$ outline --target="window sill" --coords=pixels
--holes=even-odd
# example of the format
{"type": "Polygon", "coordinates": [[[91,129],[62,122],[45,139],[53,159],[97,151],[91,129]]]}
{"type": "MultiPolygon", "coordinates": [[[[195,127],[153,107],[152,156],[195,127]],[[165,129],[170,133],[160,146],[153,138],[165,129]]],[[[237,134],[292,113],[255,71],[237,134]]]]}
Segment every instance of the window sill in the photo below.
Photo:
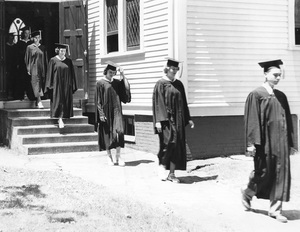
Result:
{"type": "Polygon", "coordinates": [[[129,60],[135,59],[142,60],[140,59],[145,59],[145,51],[143,50],[135,50],[135,51],[117,52],[110,53],[106,55],[100,57],[101,59],[101,64],[105,64],[107,61],[111,61],[120,62],[124,60],[126,61],[129,57],[131,59],[129,60]]]}

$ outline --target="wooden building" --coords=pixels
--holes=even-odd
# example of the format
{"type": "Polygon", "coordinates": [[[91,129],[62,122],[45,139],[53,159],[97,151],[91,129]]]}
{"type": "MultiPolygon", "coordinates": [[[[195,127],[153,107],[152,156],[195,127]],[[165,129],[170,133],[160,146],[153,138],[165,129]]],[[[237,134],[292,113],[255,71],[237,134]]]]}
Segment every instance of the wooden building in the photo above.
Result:
{"type": "MultiPolygon", "coordinates": [[[[257,63],[266,60],[282,58],[285,66],[285,79],[281,80],[278,88],[286,93],[290,103],[294,123],[296,148],[298,148],[299,139],[298,116],[300,112],[300,81],[298,75],[300,71],[300,0],[267,0],[263,1],[229,0],[123,0],[49,1],[35,1],[51,6],[56,5],[59,15],[58,27],[50,32],[55,33],[60,41],[70,43],[73,50],[73,60],[77,65],[77,70],[82,88],[77,97],[79,103],[86,115],[92,116],[94,111],[94,97],[96,82],[102,76],[106,61],[111,60],[123,66],[132,90],[132,102],[123,106],[127,134],[126,138],[130,146],[156,153],[158,149],[158,141],[153,133],[152,114],[152,93],[155,83],[163,74],[163,67],[166,62],[165,57],[172,57],[183,61],[178,77],[184,83],[192,116],[196,126],[193,130],[187,128],[187,145],[194,158],[199,158],[244,153],[243,114],[245,100],[249,92],[264,81],[263,72],[257,63]]],[[[1,1],[1,10],[14,1],[1,1]]],[[[6,26],[0,25],[1,34],[6,26]]],[[[49,17],[50,24],[56,19],[49,17]]],[[[45,33],[48,27],[45,22],[45,33]]]]}
{"type": "Polygon", "coordinates": [[[112,60],[121,64],[125,69],[132,88],[132,102],[123,108],[126,115],[133,117],[135,132],[133,140],[138,148],[151,149],[154,153],[157,146],[153,137],[151,103],[153,87],[155,83],[161,76],[166,57],[172,57],[183,61],[180,77],[186,88],[190,110],[196,125],[195,130],[187,129],[187,144],[194,158],[199,158],[240,153],[244,153],[243,114],[245,100],[249,92],[264,81],[263,72],[257,63],[261,61],[280,58],[285,62],[285,78],[277,87],[286,93],[290,102],[294,120],[296,149],[298,145],[298,115],[300,111],[299,104],[299,81],[297,75],[299,69],[300,51],[298,26],[300,21],[298,15],[299,4],[297,0],[268,0],[264,1],[226,0],[155,0],[125,1],[121,0],[109,1],[89,0],[88,8],[89,85],[87,112],[92,110],[94,92],[96,80],[102,76],[102,71],[105,66],[105,61],[112,60]],[[130,10],[130,4],[139,4],[139,46],[133,50],[128,47],[127,38],[129,32],[127,15],[130,10]],[[118,51],[109,51],[108,41],[112,33],[118,33],[118,51]],[[114,7],[118,9],[117,20],[118,24],[114,31],[110,31],[109,24],[112,19],[111,12],[114,7]]]}

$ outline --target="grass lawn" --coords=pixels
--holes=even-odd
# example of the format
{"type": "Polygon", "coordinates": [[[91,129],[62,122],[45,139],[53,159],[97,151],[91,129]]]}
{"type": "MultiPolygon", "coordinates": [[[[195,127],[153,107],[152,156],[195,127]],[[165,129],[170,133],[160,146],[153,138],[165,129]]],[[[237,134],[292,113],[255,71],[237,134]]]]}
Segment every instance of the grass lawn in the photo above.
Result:
{"type": "Polygon", "coordinates": [[[44,171],[34,171],[23,169],[0,166],[0,232],[13,231],[86,231],[165,231],[195,231],[190,224],[190,229],[184,222],[172,215],[146,205],[141,202],[132,201],[132,199],[109,192],[105,187],[99,186],[83,180],[79,178],[67,175],[60,172],[44,171]]]}

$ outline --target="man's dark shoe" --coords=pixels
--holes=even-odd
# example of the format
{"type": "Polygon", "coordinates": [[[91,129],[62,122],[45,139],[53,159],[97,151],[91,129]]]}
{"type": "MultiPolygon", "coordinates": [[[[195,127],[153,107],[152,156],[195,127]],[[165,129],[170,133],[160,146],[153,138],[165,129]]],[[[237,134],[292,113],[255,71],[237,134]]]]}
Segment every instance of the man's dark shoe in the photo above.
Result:
{"type": "Polygon", "coordinates": [[[175,183],[180,183],[180,180],[177,178],[176,178],[175,174],[171,173],[173,174],[169,174],[167,178],[167,180],[175,183]]]}
{"type": "Polygon", "coordinates": [[[242,203],[246,210],[251,210],[251,198],[248,197],[247,194],[246,194],[244,189],[241,189],[242,199],[241,198],[242,202],[242,203]]]}

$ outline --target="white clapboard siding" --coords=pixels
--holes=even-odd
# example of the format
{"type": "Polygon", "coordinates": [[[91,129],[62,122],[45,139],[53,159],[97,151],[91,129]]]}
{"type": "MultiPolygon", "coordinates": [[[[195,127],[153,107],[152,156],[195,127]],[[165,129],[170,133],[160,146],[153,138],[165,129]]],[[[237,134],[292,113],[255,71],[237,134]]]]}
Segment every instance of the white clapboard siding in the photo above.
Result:
{"type": "MultiPolygon", "coordinates": [[[[125,75],[129,81],[131,87],[132,97],[131,103],[125,106],[131,110],[137,110],[141,107],[145,107],[149,110],[151,109],[151,105],[153,88],[156,82],[163,74],[163,66],[166,62],[165,57],[167,57],[169,53],[169,12],[170,12],[168,0],[141,0],[143,23],[141,27],[143,36],[141,39],[143,43],[143,47],[140,52],[144,54],[142,58],[135,58],[135,55],[128,55],[120,54],[120,56],[114,55],[111,59],[121,65],[125,71],[125,75]]],[[[89,0],[88,3],[89,7],[88,16],[89,40],[89,101],[93,103],[94,99],[96,81],[100,79],[103,75],[103,69],[105,68],[105,64],[102,59],[107,60],[109,56],[105,55],[101,50],[102,36],[99,31],[104,31],[100,21],[104,17],[99,17],[101,3],[100,5],[98,0],[89,0]]]]}
{"type": "Polygon", "coordinates": [[[195,1],[187,0],[187,23],[186,28],[187,37],[188,101],[194,115],[211,115],[217,113],[219,115],[242,114],[245,100],[249,92],[262,83],[264,79],[262,70],[257,63],[265,60],[282,58],[286,65],[286,79],[282,80],[278,88],[283,90],[287,95],[294,110],[293,103],[299,106],[299,81],[295,76],[300,70],[300,63],[299,56],[294,56],[298,51],[289,50],[288,0],[266,0],[262,1],[234,0],[207,0],[195,1]],[[292,64],[299,62],[296,67],[292,64]]]}
{"type": "Polygon", "coordinates": [[[101,50],[100,41],[100,20],[99,22],[100,17],[99,0],[89,0],[88,2],[87,0],[88,14],[88,38],[89,60],[89,80],[88,84],[89,86],[89,90],[88,97],[89,101],[93,101],[94,99],[94,93],[96,81],[96,79],[100,72],[101,71],[99,63],[100,63],[100,48],[101,50]]]}

